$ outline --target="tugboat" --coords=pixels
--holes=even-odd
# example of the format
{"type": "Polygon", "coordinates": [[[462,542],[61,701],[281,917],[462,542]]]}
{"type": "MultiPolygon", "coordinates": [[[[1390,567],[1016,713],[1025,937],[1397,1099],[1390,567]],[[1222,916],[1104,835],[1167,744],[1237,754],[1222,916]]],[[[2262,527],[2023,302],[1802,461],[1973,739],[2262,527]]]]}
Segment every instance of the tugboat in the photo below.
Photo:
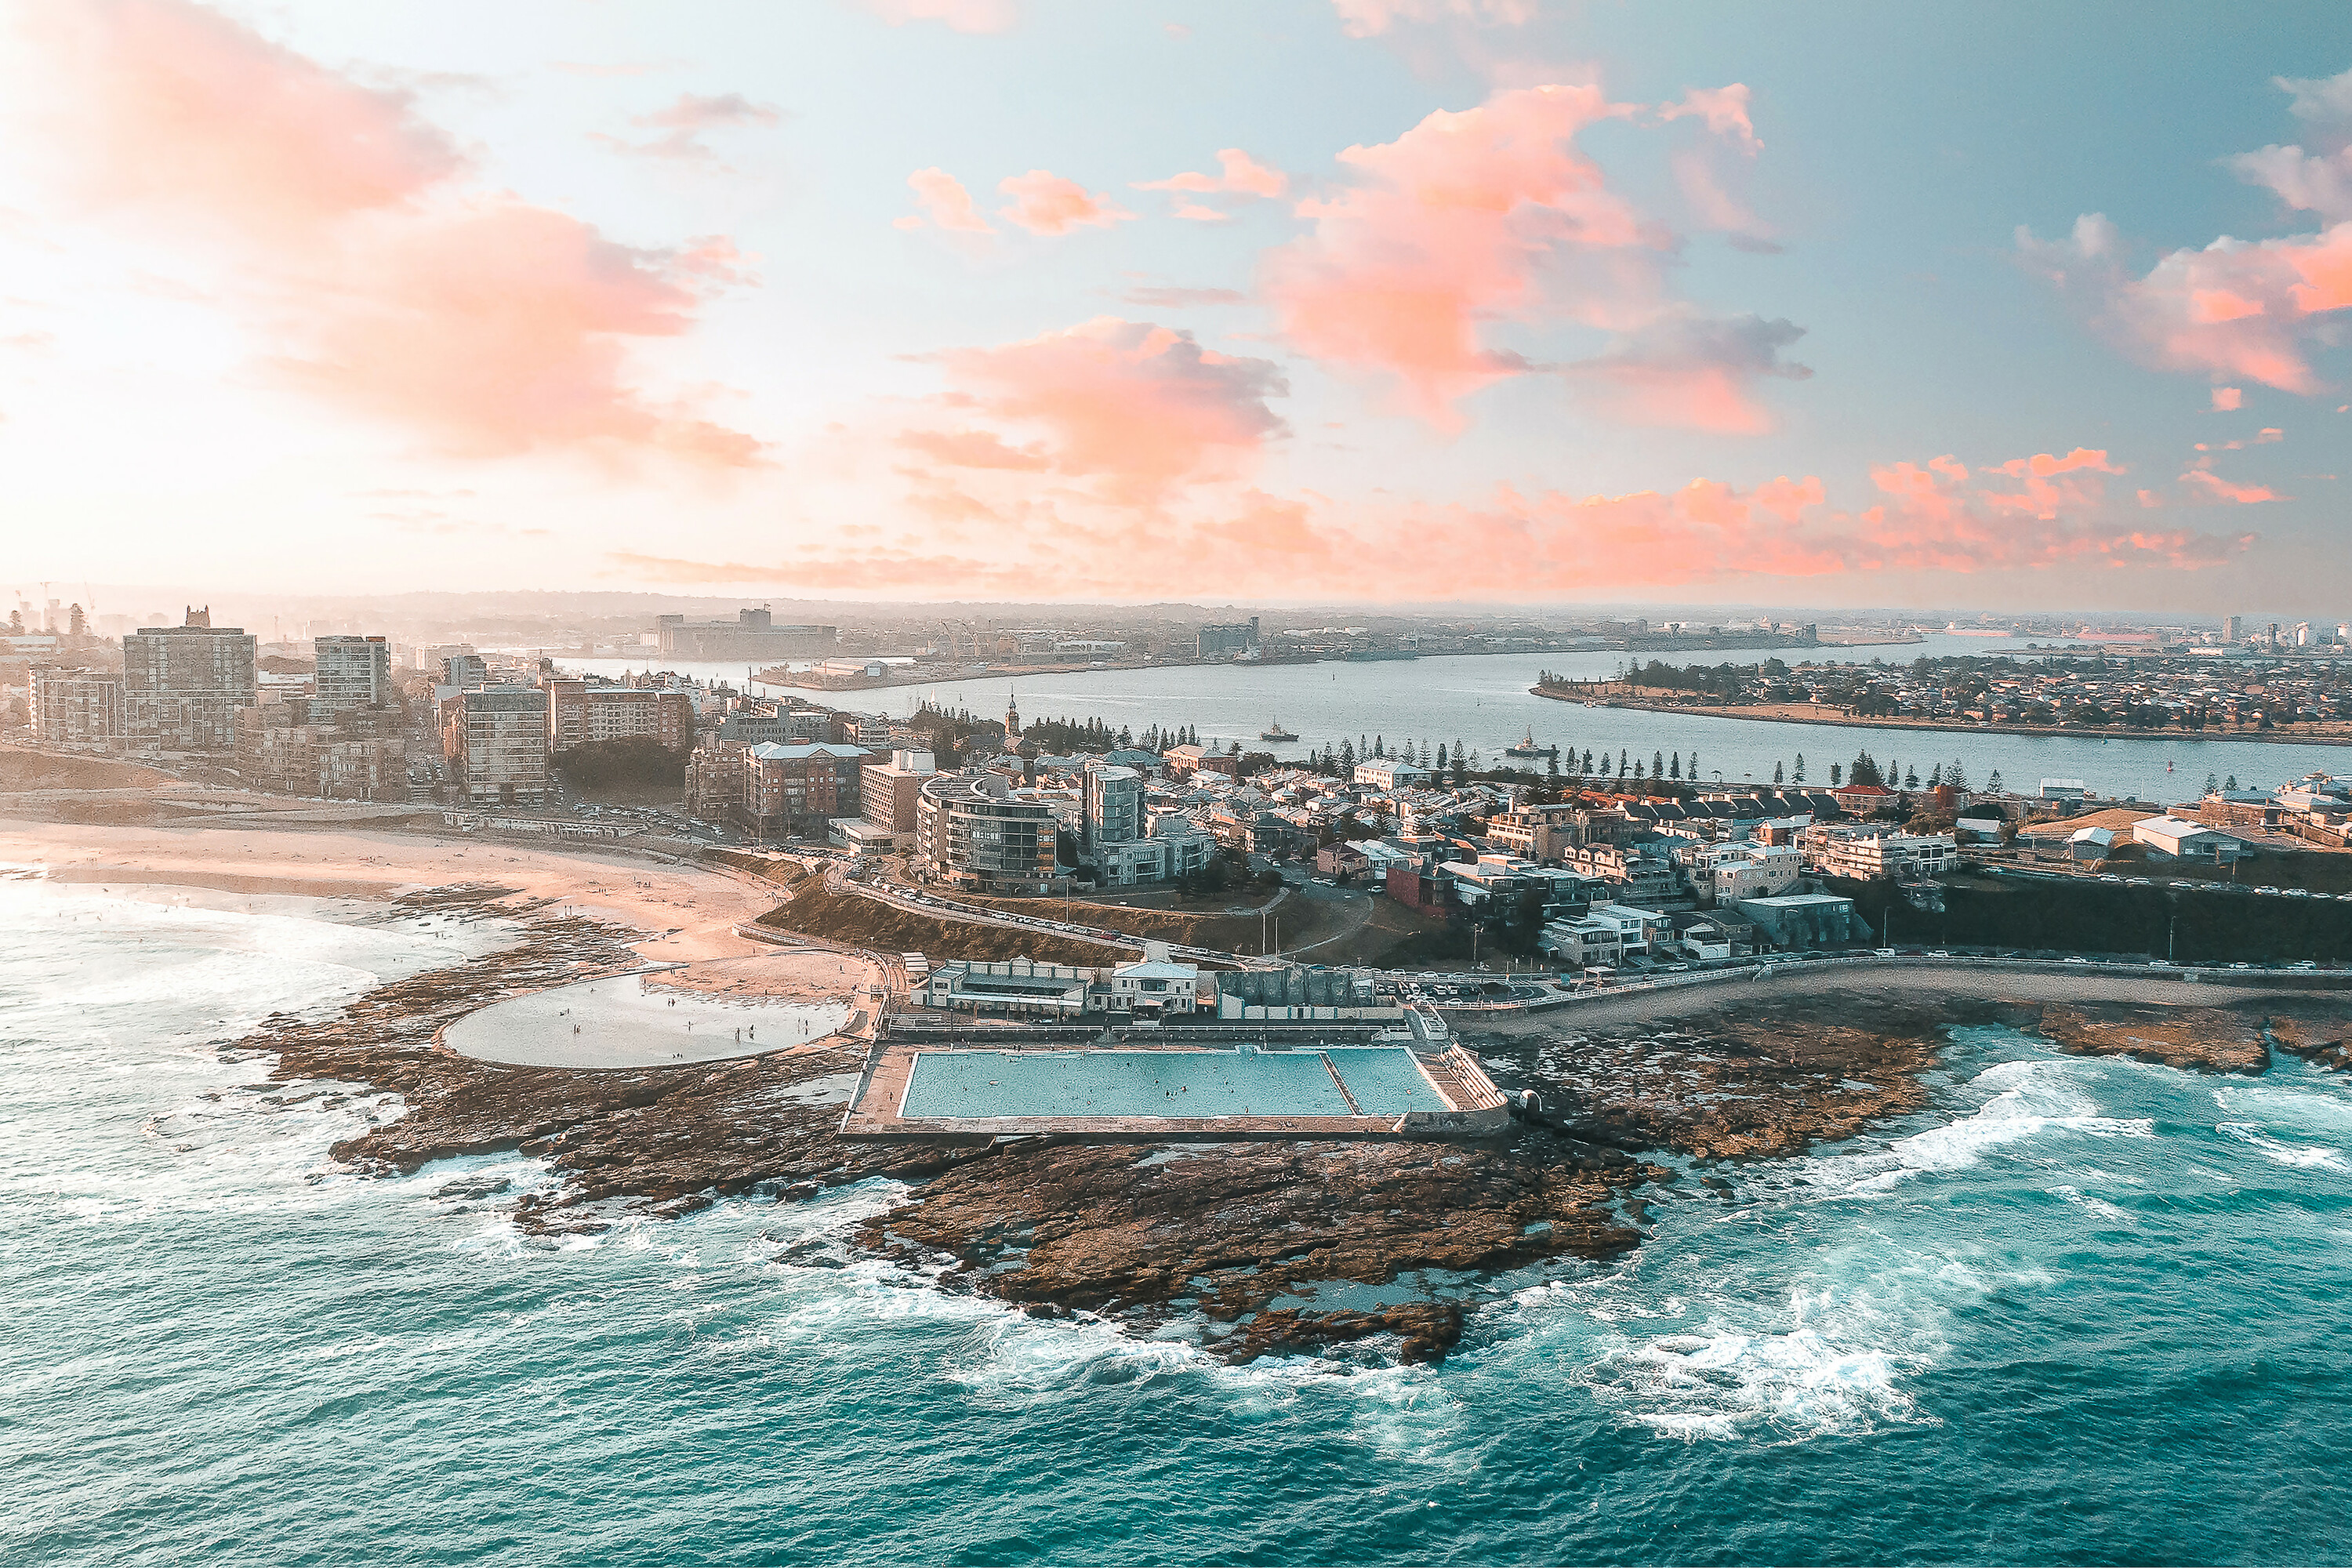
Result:
{"type": "Polygon", "coordinates": [[[1298,734],[1286,730],[1277,718],[1269,727],[1261,731],[1261,739],[1268,742],[1297,742],[1299,738],[1298,734]]]}
{"type": "Polygon", "coordinates": [[[1544,758],[1556,756],[1559,749],[1555,746],[1539,746],[1535,742],[1530,725],[1523,741],[1506,749],[1506,755],[1516,758],[1544,758]]]}

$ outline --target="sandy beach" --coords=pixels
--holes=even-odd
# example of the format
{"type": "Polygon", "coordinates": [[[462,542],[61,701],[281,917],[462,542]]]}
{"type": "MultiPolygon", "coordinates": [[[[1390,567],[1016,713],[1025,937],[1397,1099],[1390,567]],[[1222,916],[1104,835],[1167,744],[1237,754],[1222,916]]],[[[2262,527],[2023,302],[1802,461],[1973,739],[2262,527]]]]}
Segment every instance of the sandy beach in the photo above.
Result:
{"type": "Polygon", "coordinates": [[[312,827],[281,830],[253,826],[80,825],[0,817],[0,865],[35,867],[56,881],[186,886],[236,892],[383,900],[417,889],[463,883],[492,884],[643,933],[632,945],[647,959],[676,962],[747,956],[768,950],[734,934],[733,925],[754,919],[776,903],[774,886],[725,868],[687,865],[632,855],[469,840],[461,837],[312,827]]]}

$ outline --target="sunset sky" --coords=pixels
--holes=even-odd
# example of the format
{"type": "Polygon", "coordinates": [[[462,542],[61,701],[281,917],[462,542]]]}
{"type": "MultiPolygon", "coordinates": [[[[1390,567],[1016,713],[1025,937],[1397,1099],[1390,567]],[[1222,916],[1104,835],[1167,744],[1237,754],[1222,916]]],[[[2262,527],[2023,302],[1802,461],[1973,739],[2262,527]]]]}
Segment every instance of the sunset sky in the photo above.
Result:
{"type": "Polygon", "coordinates": [[[2352,614],[2352,5],[1561,4],[1552,0],[672,0],[0,1],[0,540],[12,578],[339,592],[432,588],[651,589],[797,597],[1860,604],[2352,614]]]}

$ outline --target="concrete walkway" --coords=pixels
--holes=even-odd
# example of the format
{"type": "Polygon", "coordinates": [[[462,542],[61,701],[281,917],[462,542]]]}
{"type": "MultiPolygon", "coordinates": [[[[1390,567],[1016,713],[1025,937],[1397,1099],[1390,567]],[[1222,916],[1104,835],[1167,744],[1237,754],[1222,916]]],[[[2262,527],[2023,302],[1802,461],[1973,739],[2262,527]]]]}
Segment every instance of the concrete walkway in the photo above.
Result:
{"type": "Polygon", "coordinates": [[[2326,995],[2352,1008],[2352,994],[2337,989],[2300,990],[2278,985],[2234,986],[2208,980],[2199,984],[2143,974],[2103,974],[2095,970],[2064,973],[2026,972],[1973,965],[1912,964],[1864,967],[1780,965],[1768,978],[1632,991],[1621,994],[1583,998],[1558,1010],[1489,1018],[1456,1014],[1454,1021],[1465,1026],[1513,1034],[1654,1020],[1802,995],[1841,991],[1903,997],[1928,995],[2035,1002],[2115,1001],[2179,1006],[2221,1006],[2248,1000],[2326,995]]]}

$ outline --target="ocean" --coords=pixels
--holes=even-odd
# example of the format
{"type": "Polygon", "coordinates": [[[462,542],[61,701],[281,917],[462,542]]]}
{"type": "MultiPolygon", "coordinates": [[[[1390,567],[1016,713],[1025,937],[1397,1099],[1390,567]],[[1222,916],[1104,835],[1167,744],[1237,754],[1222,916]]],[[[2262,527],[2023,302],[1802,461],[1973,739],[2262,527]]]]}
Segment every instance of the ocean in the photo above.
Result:
{"type": "MultiPolygon", "coordinates": [[[[2044,778],[2080,779],[2099,795],[2169,803],[2198,798],[2208,776],[2267,788],[2318,770],[2339,773],[2348,768],[2345,746],[2199,738],[2185,731],[2137,740],[1814,725],[1598,708],[1533,696],[1529,689],[1547,668],[1583,679],[1608,679],[1636,655],[1607,653],[1453,656],[1402,661],[1209,666],[979,677],[966,681],[846,693],[797,692],[826,705],[904,717],[920,701],[989,717],[1002,715],[1009,693],[1025,719],[1097,720],[1139,733],[1152,725],[1196,727],[1204,743],[1235,742],[1289,760],[1371,737],[1473,748],[1483,765],[1517,765],[1501,752],[1531,733],[1539,744],[1649,762],[1659,753],[1696,763],[1697,777],[1711,784],[1769,784],[1777,770],[1791,780],[1801,760],[1807,783],[1826,784],[1831,764],[1847,765],[1861,750],[1927,777],[1931,767],[1960,762],[1972,786],[1985,788],[1998,771],[2006,788],[2032,794],[2044,778]],[[1266,743],[1257,737],[1277,719],[1300,740],[1266,743]]],[[[2026,654],[2021,644],[1947,635],[1913,644],[1819,650],[1806,656],[1907,663],[1919,656],[2026,654]]],[[[1675,665],[1756,664],[1770,650],[1637,656],[1675,665]]],[[[748,670],[740,665],[685,664],[682,673],[743,685],[748,670]]],[[[565,669],[614,675],[646,667],[644,660],[564,660],[565,669]]]]}
{"type": "Polygon", "coordinates": [[[270,1011],[332,1008],[379,982],[481,950],[496,932],[311,900],[114,891],[0,881],[0,1560],[13,1563],[1484,1563],[2334,1562],[2351,1557],[2352,1085],[2286,1057],[2263,1079],[2212,1079],[2122,1060],[2066,1058],[2002,1028],[1955,1030],[1928,1112],[1849,1143],[1732,1172],[1738,1196],[1658,1199],[1653,1237],[1630,1258],[1432,1287],[1494,1292],[1443,1365],[1396,1369],[1359,1352],[1226,1368],[1176,1337],[1141,1343],[1088,1323],[1033,1321],[840,1249],[780,1256],[892,1205],[900,1189],[870,1182],[799,1206],[733,1200],[690,1217],[553,1241],[518,1234],[507,1205],[548,1177],[520,1155],[452,1160],[400,1179],[360,1180],[330,1163],[328,1146],[399,1105],[355,1088],[278,1085],[219,1048],[270,1011]]]}

